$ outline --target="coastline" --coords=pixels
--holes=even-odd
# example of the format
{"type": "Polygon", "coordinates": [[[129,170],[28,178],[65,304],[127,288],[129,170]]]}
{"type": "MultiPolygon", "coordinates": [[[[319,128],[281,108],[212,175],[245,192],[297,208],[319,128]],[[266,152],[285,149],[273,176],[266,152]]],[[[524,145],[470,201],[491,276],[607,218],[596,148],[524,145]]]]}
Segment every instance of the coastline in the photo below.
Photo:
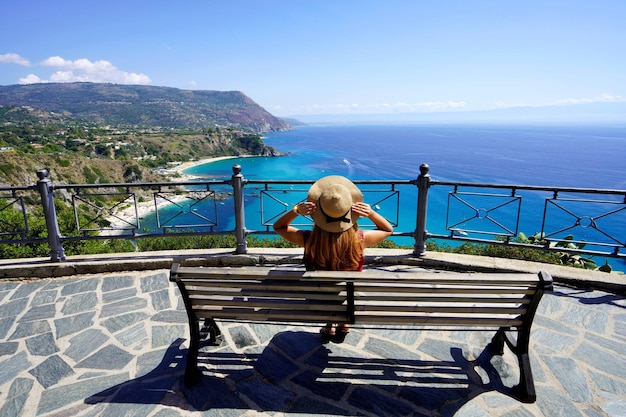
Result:
{"type": "Polygon", "coordinates": [[[223,160],[232,159],[238,158],[238,156],[220,156],[218,157],[214,157],[202,159],[195,161],[184,162],[177,165],[167,170],[167,175],[177,175],[184,180],[191,180],[199,178],[198,176],[187,174],[184,172],[189,169],[194,167],[211,163],[223,160]]]}
{"type": "MultiPolygon", "coordinates": [[[[136,202],[136,213],[134,204],[111,213],[106,219],[110,222],[110,226],[99,233],[105,236],[117,235],[123,233],[124,228],[130,228],[141,224],[143,218],[156,210],[155,201],[150,201],[136,202]]],[[[184,173],[185,170],[198,166],[228,159],[238,158],[238,156],[221,156],[202,159],[196,161],[184,162],[177,165],[164,171],[164,175],[168,177],[175,175],[184,181],[188,181],[200,178],[201,177],[184,173]]],[[[158,204],[159,208],[173,203],[169,201],[164,201],[158,204]]],[[[186,198],[182,196],[178,196],[174,201],[181,201],[186,198]]]]}

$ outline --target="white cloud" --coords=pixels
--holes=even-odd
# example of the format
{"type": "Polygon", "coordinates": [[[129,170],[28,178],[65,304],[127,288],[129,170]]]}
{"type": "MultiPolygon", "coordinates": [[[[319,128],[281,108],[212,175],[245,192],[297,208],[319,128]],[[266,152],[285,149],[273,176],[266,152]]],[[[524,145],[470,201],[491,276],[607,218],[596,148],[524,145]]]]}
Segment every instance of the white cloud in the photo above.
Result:
{"type": "Polygon", "coordinates": [[[526,107],[544,107],[563,106],[583,104],[614,102],[622,102],[626,101],[625,97],[618,95],[613,95],[604,93],[598,96],[590,98],[572,98],[558,99],[551,102],[539,104],[511,103],[506,103],[499,100],[496,104],[496,108],[526,107]]]}
{"type": "Polygon", "coordinates": [[[48,80],[43,79],[39,76],[35,74],[30,74],[26,77],[20,79],[19,83],[24,84],[46,82],[90,82],[105,83],[128,84],[150,84],[151,80],[146,74],[129,72],[123,71],[119,69],[110,62],[105,60],[91,61],[87,59],[67,60],[59,56],[52,56],[37,64],[42,67],[58,69],[50,75],[48,80]]]}
{"type": "Polygon", "coordinates": [[[460,109],[465,107],[466,103],[462,101],[457,102],[453,101],[439,102],[431,101],[420,103],[397,103],[394,108],[401,109],[404,111],[410,112],[421,111],[444,111],[460,109]]]}
{"type": "Polygon", "coordinates": [[[467,107],[465,101],[427,101],[429,102],[413,103],[400,102],[396,103],[385,103],[365,105],[354,104],[346,104],[314,105],[300,106],[292,111],[293,114],[316,114],[320,113],[335,114],[379,114],[400,113],[429,112],[457,110],[467,107]]]}
{"type": "Polygon", "coordinates": [[[57,71],[50,76],[50,82],[57,82],[61,83],[66,82],[73,82],[77,81],[81,82],[85,82],[89,81],[89,77],[85,75],[76,75],[71,71],[57,71]]]}
{"type": "Polygon", "coordinates": [[[623,96],[615,95],[611,95],[606,93],[599,95],[600,100],[604,102],[621,102],[626,101],[626,100],[623,96]]]}
{"type": "Polygon", "coordinates": [[[23,66],[30,66],[30,62],[28,59],[24,58],[17,54],[13,53],[8,53],[6,54],[0,55],[0,63],[15,64],[23,66]]]}
{"type": "Polygon", "coordinates": [[[29,75],[23,78],[20,78],[18,82],[20,84],[31,84],[44,82],[46,81],[41,80],[37,75],[33,74],[29,74],[29,75]]]}
{"type": "Polygon", "coordinates": [[[142,73],[134,73],[123,71],[114,66],[111,62],[104,60],[100,60],[93,62],[87,59],[80,59],[73,61],[64,59],[58,56],[54,56],[42,61],[40,65],[48,67],[57,68],[60,70],[51,75],[50,81],[57,82],[72,82],[76,81],[87,82],[107,82],[123,84],[147,84],[151,83],[150,77],[142,73]]]}
{"type": "Polygon", "coordinates": [[[587,104],[591,103],[614,102],[621,102],[626,101],[624,97],[617,95],[613,95],[605,93],[593,98],[573,99],[564,99],[556,100],[552,105],[564,105],[587,104]]]}
{"type": "Polygon", "coordinates": [[[48,58],[40,63],[44,66],[57,67],[61,67],[65,65],[71,64],[71,61],[67,61],[62,58],[58,56],[48,58]]]}
{"type": "Polygon", "coordinates": [[[500,101],[496,101],[495,106],[496,109],[502,109],[514,107],[529,107],[528,105],[522,102],[514,103],[506,102],[499,100],[500,101]]]}

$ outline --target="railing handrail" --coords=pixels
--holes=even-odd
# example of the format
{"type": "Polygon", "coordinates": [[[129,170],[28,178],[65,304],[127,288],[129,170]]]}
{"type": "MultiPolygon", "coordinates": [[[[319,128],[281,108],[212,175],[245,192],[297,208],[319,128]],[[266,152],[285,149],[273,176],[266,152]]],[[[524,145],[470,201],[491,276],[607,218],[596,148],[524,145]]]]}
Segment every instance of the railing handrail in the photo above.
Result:
{"type": "Polygon", "coordinates": [[[173,181],[165,182],[144,182],[122,183],[109,183],[87,184],[56,184],[51,186],[51,190],[57,190],[86,189],[109,188],[151,188],[160,187],[183,186],[212,185],[229,185],[232,180],[214,180],[173,181]]]}
{"type": "MultiPolygon", "coordinates": [[[[297,184],[304,185],[316,183],[316,179],[306,180],[266,180],[250,179],[246,179],[246,184],[297,184]]],[[[352,182],[356,184],[370,184],[377,185],[375,184],[386,185],[390,184],[393,185],[410,185],[415,184],[416,180],[403,180],[399,179],[393,180],[377,180],[353,179],[352,182]]]]}
{"type": "Polygon", "coordinates": [[[26,186],[0,186],[0,192],[8,191],[12,192],[19,191],[25,191],[32,190],[36,189],[36,185],[30,185],[26,186]]]}
{"type": "Polygon", "coordinates": [[[545,191],[563,193],[584,193],[601,194],[624,195],[626,198],[626,190],[612,189],[598,189],[574,187],[550,186],[521,185],[519,184],[504,184],[464,182],[445,181],[437,180],[431,180],[431,185],[459,187],[482,188],[508,189],[532,191],[545,191]]]}
{"type": "MultiPolygon", "coordinates": [[[[538,191],[565,193],[582,193],[616,195],[626,195],[626,190],[620,189],[606,189],[556,186],[543,186],[519,184],[467,182],[436,180],[431,179],[430,186],[443,186],[477,188],[511,189],[515,190],[538,191]]],[[[230,185],[233,180],[227,179],[199,179],[179,181],[144,182],[122,183],[74,184],[52,184],[50,188],[52,191],[57,190],[112,188],[144,188],[209,185],[230,185]]],[[[245,178],[243,184],[278,184],[301,185],[313,184],[316,180],[299,180],[295,179],[273,180],[251,179],[245,178]]],[[[387,185],[415,185],[418,181],[413,179],[408,180],[395,179],[391,180],[351,180],[356,184],[387,185]]],[[[28,186],[1,186],[0,191],[23,191],[36,189],[36,185],[28,186]]]]}

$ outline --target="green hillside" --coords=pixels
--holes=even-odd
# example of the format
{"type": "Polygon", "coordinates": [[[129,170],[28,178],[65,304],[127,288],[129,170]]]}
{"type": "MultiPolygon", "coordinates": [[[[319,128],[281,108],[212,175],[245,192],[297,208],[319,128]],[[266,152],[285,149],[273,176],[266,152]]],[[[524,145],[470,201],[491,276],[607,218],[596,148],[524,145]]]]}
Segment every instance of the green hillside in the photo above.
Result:
{"type": "Polygon", "coordinates": [[[92,183],[146,181],[159,180],[159,172],[164,172],[174,162],[184,162],[217,156],[244,155],[277,156],[280,152],[264,144],[259,132],[290,129],[286,122],[271,115],[240,92],[187,91],[169,88],[104,84],[74,83],[0,87],[0,185],[26,185],[36,181],[35,171],[40,168],[48,168],[56,181],[67,183],[92,183]]]}
{"type": "Polygon", "coordinates": [[[174,88],[138,85],[127,85],[92,83],[38,83],[40,84],[0,86],[0,106],[11,107],[27,106],[36,109],[83,121],[129,127],[148,127],[182,129],[203,129],[209,127],[234,128],[258,133],[265,132],[286,130],[290,128],[288,123],[272,115],[244,94],[237,91],[229,91],[183,90],[174,88]]]}

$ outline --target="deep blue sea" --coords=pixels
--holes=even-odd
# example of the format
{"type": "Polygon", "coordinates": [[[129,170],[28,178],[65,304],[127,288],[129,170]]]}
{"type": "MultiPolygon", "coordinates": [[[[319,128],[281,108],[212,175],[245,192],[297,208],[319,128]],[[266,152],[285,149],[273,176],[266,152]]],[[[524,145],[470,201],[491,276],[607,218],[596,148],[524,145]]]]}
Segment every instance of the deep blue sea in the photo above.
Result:
{"type": "MultiPolygon", "coordinates": [[[[314,179],[333,174],[343,175],[354,180],[405,180],[418,178],[420,164],[429,164],[431,178],[442,181],[473,182],[626,190],[626,125],[576,125],[562,126],[552,125],[456,124],[413,124],[369,125],[329,124],[299,127],[291,131],[267,134],[263,141],[288,155],[281,157],[259,157],[224,160],[191,168],[185,173],[220,178],[230,178],[233,164],[240,164],[245,177],[249,179],[314,179]]],[[[428,202],[436,209],[429,209],[428,230],[445,234],[446,219],[445,206],[448,192],[438,195],[433,193],[428,202]]],[[[544,196],[525,196],[524,206],[537,205],[530,215],[523,218],[519,230],[529,235],[541,230],[544,196]]],[[[401,201],[398,219],[402,230],[411,230],[415,223],[415,206],[412,191],[403,195],[403,201],[412,201],[410,212],[403,212],[401,201]]],[[[626,237],[626,212],[612,217],[603,227],[611,229],[623,241],[626,237]]],[[[246,201],[246,215],[258,219],[258,203],[246,201]]],[[[233,219],[221,219],[220,223],[227,229],[233,227],[233,219]]],[[[593,236],[581,236],[581,239],[593,239],[593,236]]]]}
{"type": "MultiPolygon", "coordinates": [[[[420,164],[428,163],[432,177],[444,181],[461,181],[598,188],[626,189],[626,126],[571,126],[459,125],[319,125],[300,127],[291,131],[268,134],[264,143],[290,155],[280,158],[242,158],[235,162],[242,165],[246,177],[254,176],[265,179],[315,179],[324,175],[337,174],[354,179],[406,179],[418,177],[420,164]]],[[[190,169],[188,173],[231,176],[234,160],[228,160],[190,169]]]]}

